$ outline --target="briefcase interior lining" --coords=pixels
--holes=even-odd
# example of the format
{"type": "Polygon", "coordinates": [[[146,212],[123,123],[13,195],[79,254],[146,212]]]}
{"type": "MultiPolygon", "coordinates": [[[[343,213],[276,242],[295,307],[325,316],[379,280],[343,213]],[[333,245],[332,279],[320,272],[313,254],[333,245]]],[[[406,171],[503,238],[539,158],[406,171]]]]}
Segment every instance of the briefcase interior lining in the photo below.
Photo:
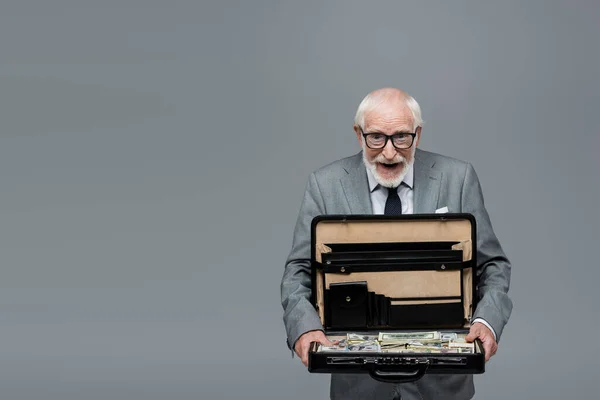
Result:
{"type": "MultiPolygon", "coordinates": [[[[316,306],[322,322],[326,327],[326,293],[335,285],[344,284],[355,284],[359,287],[361,282],[368,282],[368,291],[391,298],[391,305],[407,305],[406,309],[414,315],[418,313],[429,312],[433,315],[443,316],[451,311],[456,317],[456,306],[462,302],[462,328],[469,328],[473,305],[473,273],[471,264],[473,227],[470,218],[436,218],[375,219],[331,219],[318,221],[314,227],[314,259],[318,265],[322,265],[323,255],[334,252],[332,248],[339,247],[368,246],[372,244],[386,243],[393,248],[394,244],[405,247],[417,243],[431,244],[434,248],[436,243],[452,244],[450,249],[462,251],[461,259],[463,263],[461,268],[444,270],[439,267],[427,270],[419,270],[418,266],[408,270],[380,270],[375,273],[363,269],[359,272],[350,272],[340,273],[332,272],[324,273],[324,268],[317,268],[315,272],[316,306]]],[[[380,269],[379,264],[372,264],[380,269]]]]}

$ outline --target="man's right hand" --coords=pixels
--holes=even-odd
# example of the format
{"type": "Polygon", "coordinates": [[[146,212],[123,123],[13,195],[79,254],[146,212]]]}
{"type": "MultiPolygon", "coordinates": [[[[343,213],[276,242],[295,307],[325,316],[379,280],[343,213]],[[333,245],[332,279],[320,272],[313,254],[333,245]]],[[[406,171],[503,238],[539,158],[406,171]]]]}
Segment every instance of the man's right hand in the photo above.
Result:
{"type": "Polygon", "coordinates": [[[327,346],[331,346],[335,345],[339,343],[339,341],[330,341],[325,335],[323,331],[319,330],[309,331],[300,336],[296,342],[294,349],[296,353],[301,359],[302,363],[308,368],[308,354],[311,342],[317,342],[323,345],[327,346]]]}

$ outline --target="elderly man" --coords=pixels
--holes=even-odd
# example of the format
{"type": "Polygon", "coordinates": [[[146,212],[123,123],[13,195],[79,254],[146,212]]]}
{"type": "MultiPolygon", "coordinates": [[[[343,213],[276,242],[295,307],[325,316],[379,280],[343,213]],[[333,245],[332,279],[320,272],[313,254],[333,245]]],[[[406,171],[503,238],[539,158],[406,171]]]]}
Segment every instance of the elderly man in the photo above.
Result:
{"type": "MultiPolygon", "coordinates": [[[[399,89],[383,88],[368,94],[360,104],[355,116],[354,130],[362,149],[360,153],[334,162],[317,170],[310,175],[295,228],[292,248],[288,257],[281,285],[281,294],[288,345],[307,366],[309,344],[314,341],[328,345],[332,344],[326,337],[316,311],[310,302],[311,287],[310,257],[311,247],[310,228],[313,217],[325,214],[390,214],[433,213],[440,208],[447,207],[448,212],[473,213],[477,224],[477,273],[480,278],[478,289],[479,302],[475,311],[467,340],[481,339],[485,349],[486,361],[495,354],[498,342],[511,313],[512,303],[508,295],[511,267],[493,231],[476,173],[469,163],[418,149],[422,128],[421,110],[417,102],[409,95],[399,89]]],[[[383,383],[361,374],[331,374],[331,399],[471,399],[474,394],[473,375],[426,375],[416,382],[400,384],[383,383]]]]}

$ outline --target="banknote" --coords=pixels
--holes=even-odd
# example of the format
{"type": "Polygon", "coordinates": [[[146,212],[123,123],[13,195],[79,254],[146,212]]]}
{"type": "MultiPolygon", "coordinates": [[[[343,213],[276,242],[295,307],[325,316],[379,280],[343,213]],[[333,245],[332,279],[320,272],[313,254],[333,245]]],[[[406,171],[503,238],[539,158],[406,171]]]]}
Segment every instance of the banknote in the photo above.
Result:
{"type": "Polygon", "coordinates": [[[346,346],[345,345],[343,346],[338,345],[336,346],[329,346],[321,345],[318,349],[318,351],[329,352],[347,352],[348,350],[346,346]]]}
{"type": "Polygon", "coordinates": [[[471,343],[467,342],[456,342],[450,341],[448,345],[449,348],[462,348],[474,350],[474,344],[472,341],[471,343]]]}
{"type": "Polygon", "coordinates": [[[442,332],[440,335],[441,340],[454,340],[458,338],[458,337],[457,333],[454,333],[442,332]]]}
{"type": "Polygon", "coordinates": [[[379,352],[381,349],[378,342],[376,341],[365,341],[363,342],[349,343],[347,347],[348,351],[370,351],[379,352]]]}
{"type": "Polygon", "coordinates": [[[348,333],[346,339],[348,342],[352,342],[373,341],[377,341],[379,336],[375,335],[359,334],[353,333],[348,333]]]}
{"type": "Polygon", "coordinates": [[[436,331],[432,331],[428,332],[380,332],[378,338],[379,342],[388,341],[392,341],[397,340],[399,341],[409,339],[413,340],[424,339],[440,339],[440,332],[436,331]]]}
{"type": "Polygon", "coordinates": [[[407,343],[386,342],[381,342],[380,344],[380,348],[383,349],[405,349],[407,344],[407,343]]]}
{"type": "Polygon", "coordinates": [[[433,347],[437,347],[439,348],[444,347],[448,347],[448,342],[443,342],[439,340],[426,340],[428,341],[423,340],[419,341],[415,340],[405,340],[401,341],[390,341],[380,342],[381,348],[405,348],[409,346],[416,347],[427,347],[425,346],[433,347]]]}
{"type": "MultiPolygon", "coordinates": [[[[334,339],[339,341],[338,342],[338,343],[334,345],[330,346],[320,345],[318,349],[318,351],[347,351],[347,343],[345,338],[344,338],[340,340],[338,339],[334,339]]],[[[333,341],[334,340],[330,338],[330,340],[332,340],[333,341]]]]}
{"type": "Polygon", "coordinates": [[[453,342],[467,343],[466,339],[466,335],[461,335],[457,337],[450,340],[453,342]]]}
{"type": "Polygon", "coordinates": [[[445,341],[437,340],[438,341],[431,340],[427,341],[423,340],[421,341],[410,341],[406,344],[407,348],[408,346],[415,347],[437,347],[435,348],[448,347],[449,342],[445,341]]]}
{"type": "Polygon", "coordinates": [[[407,349],[411,349],[417,351],[427,351],[431,350],[432,351],[437,351],[446,350],[449,348],[442,346],[421,345],[407,345],[406,347],[407,349]]]}
{"type": "Polygon", "coordinates": [[[446,340],[436,339],[416,339],[406,338],[408,339],[394,340],[388,340],[380,342],[381,343],[392,344],[404,344],[425,345],[438,345],[447,344],[450,342],[446,340]]]}
{"type": "Polygon", "coordinates": [[[415,353],[438,354],[464,354],[473,353],[472,349],[460,348],[426,348],[422,347],[412,348],[403,348],[405,347],[397,348],[383,348],[382,346],[381,351],[383,353],[401,353],[405,354],[410,353],[415,353]]]}
{"type": "Polygon", "coordinates": [[[475,352],[474,348],[453,348],[448,350],[452,350],[453,352],[465,354],[471,354],[475,353],[475,352]]]}

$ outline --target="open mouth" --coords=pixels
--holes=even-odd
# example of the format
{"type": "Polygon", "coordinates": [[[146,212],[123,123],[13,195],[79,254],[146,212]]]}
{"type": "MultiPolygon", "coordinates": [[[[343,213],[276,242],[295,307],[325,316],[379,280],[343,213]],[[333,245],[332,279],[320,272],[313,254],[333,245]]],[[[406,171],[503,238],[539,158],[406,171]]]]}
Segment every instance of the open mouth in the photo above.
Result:
{"type": "Polygon", "coordinates": [[[392,170],[396,168],[399,164],[400,163],[394,163],[390,164],[380,163],[380,165],[384,167],[384,169],[392,170]]]}

